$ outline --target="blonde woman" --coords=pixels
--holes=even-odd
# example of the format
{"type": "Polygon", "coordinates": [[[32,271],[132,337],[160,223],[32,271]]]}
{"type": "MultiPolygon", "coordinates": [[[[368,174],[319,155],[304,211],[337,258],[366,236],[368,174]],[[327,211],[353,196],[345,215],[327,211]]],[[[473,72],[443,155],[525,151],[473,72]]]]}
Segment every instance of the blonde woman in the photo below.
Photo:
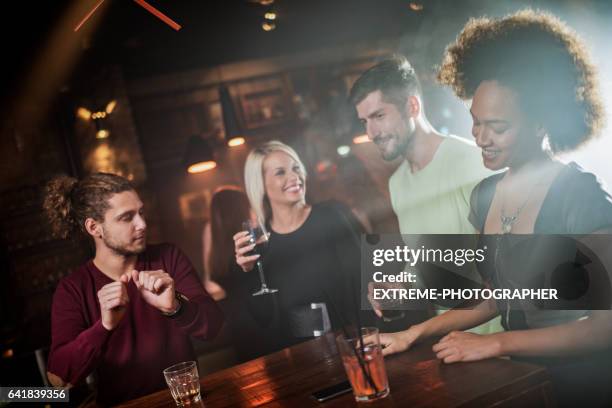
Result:
{"type": "MultiPolygon", "coordinates": [[[[356,278],[359,272],[360,257],[357,233],[362,229],[347,207],[338,203],[307,204],[305,196],[307,175],[305,167],[295,151],[289,145],[276,141],[270,141],[250,152],[245,165],[245,180],[246,192],[253,210],[260,222],[269,232],[269,244],[262,261],[269,286],[279,290],[276,294],[280,321],[278,349],[296,341],[294,326],[296,311],[312,303],[326,303],[333,327],[338,327],[350,320],[353,309],[353,299],[351,278],[356,278]]],[[[254,249],[245,230],[234,235],[236,262],[246,272],[251,272],[260,255],[248,255],[254,249]]],[[[256,274],[250,273],[253,289],[259,285],[256,274]]]]}

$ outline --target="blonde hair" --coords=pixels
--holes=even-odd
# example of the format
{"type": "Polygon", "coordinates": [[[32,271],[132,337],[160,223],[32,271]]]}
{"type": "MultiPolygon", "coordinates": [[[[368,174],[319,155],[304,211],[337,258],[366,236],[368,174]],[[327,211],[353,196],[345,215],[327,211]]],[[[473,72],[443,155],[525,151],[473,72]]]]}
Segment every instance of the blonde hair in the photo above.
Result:
{"type": "Polygon", "coordinates": [[[266,222],[269,221],[272,215],[269,201],[266,195],[263,173],[263,162],[268,155],[274,152],[281,152],[286,154],[296,162],[305,178],[306,178],[306,168],[293,148],[279,141],[269,141],[251,151],[246,160],[244,172],[245,188],[251,207],[255,213],[261,225],[265,226],[266,222]]]}

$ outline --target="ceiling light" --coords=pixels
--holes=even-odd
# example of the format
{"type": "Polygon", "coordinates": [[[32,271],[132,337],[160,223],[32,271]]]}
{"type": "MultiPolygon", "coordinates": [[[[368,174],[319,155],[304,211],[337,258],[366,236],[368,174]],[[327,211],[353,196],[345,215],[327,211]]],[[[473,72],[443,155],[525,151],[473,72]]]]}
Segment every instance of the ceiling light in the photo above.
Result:
{"type": "Polygon", "coordinates": [[[353,138],[353,143],[356,144],[360,144],[370,142],[370,140],[367,134],[362,134],[364,135],[360,135],[353,138]]]}
{"type": "Polygon", "coordinates": [[[215,168],[216,166],[216,162],[214,161],[204,161],[206,162],[201,162],[190,165],[187,170],[190,174],[195,174],[204,172],[215,168]]]}
{"type": "Polygon", "coordinates": [[[107,114],[111,114],[116,106],[117,102],[115,100],[111,100],[106,106],[105,111],[107,114]]]}
{"type": "Polygon", "coordinates": [[[236,137],[229,139],[227,144],[228,144],[229,147],[234,147],[242,145],[245,143],[245,139],[242,137],[236,137]]]}
{"type": "Polygon", "coordinates": [[[77,111],[77,116],[84,120],[89,120],[92,116],[92,112],[85,108],[81,107],[79,107],[77,111]]]}
{"type": "Polygon", "coordinates": [[[410,2],[409,5],[410,9],[414,11],[422,11],[423,9],[423,4],[419,2],[410,2]]]}
{"type": "Polygon", "coordinates": [[[266,21],[262,23],[262,28],[263,30],[268,32],[273,30],[277,27],[276,26],[273,22],[266,21]]]}
{"type": "Polygon", "coordinates": [[[218,90],[221,107],[225,139],[229,147],[237,146],[244,143],[243,133],[241,131],[234,105],[228,87],[221,83],[218,90]],[[242,139],[242,143],[238,143],[239,139],[242,139]],[[231,144],[233,140],[238,144],[231,144]]]}
{"type": "Polygon", "coordinates": [[[105,139],[109,137],[110,136],[110,132],[108,130],[104,129],[101,129],[96,132],[96,138],[99,139],[105,139]]]}
{"type": "Polygon", "coordinates": [[[350,152],[350,146],[346,145],[342,145],[337,148],[337,153],[342,157],[346,157],[350,152]]]}
{"type": "Polygon", "coordinates": [[[188,142],[183,161],[185,167],[189,173],[200,173],[212,169],[216,167],[213,150],[207,139],[203,139],[200,135],[193,135],[188,142]]]}

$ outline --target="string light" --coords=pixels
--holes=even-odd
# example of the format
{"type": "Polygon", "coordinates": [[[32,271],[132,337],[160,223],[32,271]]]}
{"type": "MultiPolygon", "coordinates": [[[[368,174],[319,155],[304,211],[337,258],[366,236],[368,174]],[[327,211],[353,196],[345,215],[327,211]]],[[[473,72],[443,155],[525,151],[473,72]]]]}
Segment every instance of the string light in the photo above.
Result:
{"type": "Polygon", "coordinates": [[[267,21],[264,21],[262,24],[262,29],[267,32],[274,30],[276,27],[275,23],[267,21]]]}
{"type": "Polygon", "coordinates": [[[264,20],[262,23],[262,29],[265,31],[271,31],[275,29],[276,28],[276,24],[275,22],[277,18],[277,14],[276,13],[273,9],[272,7],[269,7],[265,13],[264,16],[264,20]]]}

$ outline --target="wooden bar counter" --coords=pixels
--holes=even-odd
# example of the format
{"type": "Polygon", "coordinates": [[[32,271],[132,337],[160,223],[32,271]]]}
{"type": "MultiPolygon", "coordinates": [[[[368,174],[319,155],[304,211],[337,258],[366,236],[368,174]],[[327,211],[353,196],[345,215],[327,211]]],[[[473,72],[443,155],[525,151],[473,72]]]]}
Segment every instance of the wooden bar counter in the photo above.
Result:
{"type": "MultiPolygon", "coordinates": [[[[394,406],[419,407],[491,407],[549,407],[554,405],[551,395],[551,387],[545,368],[504,359],[493,359],[470,363],[445,364],[436,359],[431,348],[433,341],[416,345],[409,351],[385,358],[391,393],[387,398],[375,402],[356,404],[352,392],[320,404],[311,397],[312,392],[345,380],[345,373],[337,351],[333,333],[280,351],[200,378],[204,407],[253,407],[258,406],[295,408],[309,406],[321,408],[355,406],[385,407],[394,406]]],[[[171,394],[167,389],[124,403],[121,407],[175,407],[171,394]]]]}

